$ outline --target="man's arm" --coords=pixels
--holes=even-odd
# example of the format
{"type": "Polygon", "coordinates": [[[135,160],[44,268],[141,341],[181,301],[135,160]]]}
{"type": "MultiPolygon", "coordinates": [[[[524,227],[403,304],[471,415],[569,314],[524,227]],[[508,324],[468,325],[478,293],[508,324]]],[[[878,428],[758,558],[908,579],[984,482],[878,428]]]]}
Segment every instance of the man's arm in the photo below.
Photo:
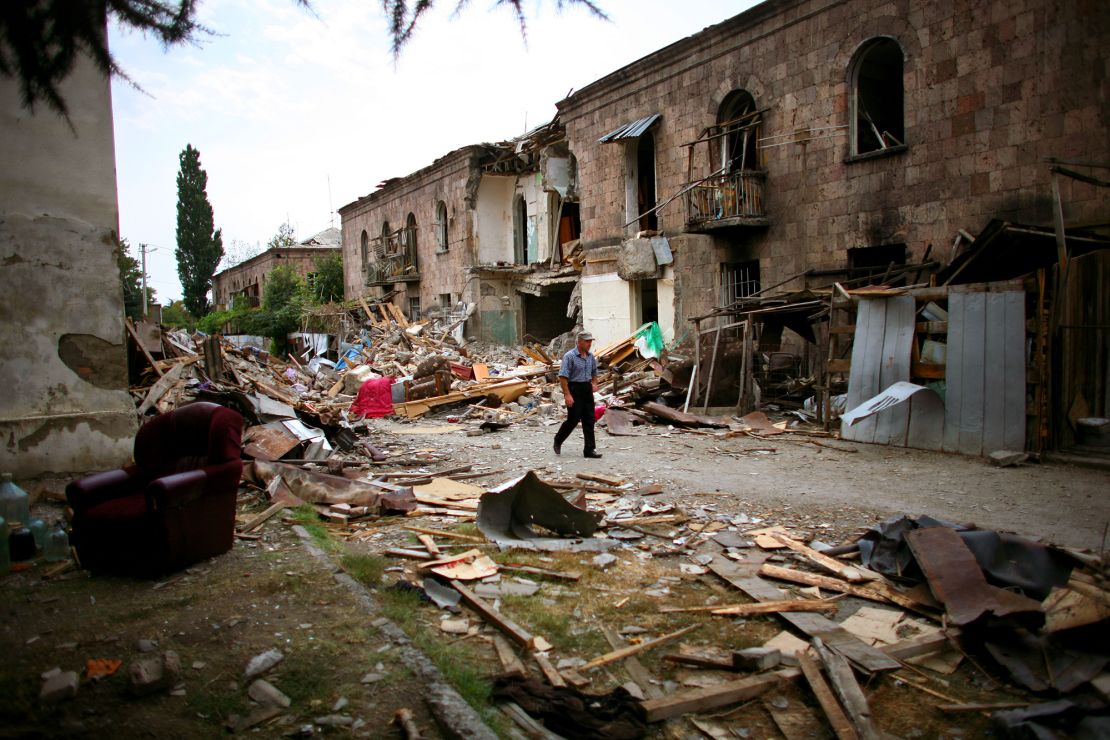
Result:
{"type": "Polygon", "coordinates": [[[574,401],[568,385],[567,376],[559,375],[559,381],[564,397],[567,408],[573,406],[574,401]]]}

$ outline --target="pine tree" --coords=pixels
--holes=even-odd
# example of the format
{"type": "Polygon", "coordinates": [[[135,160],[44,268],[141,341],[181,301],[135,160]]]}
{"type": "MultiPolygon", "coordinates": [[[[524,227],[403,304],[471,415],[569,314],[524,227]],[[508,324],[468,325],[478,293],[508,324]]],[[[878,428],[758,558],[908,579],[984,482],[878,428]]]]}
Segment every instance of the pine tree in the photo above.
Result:
{"type": "Polygon", "coordinates": [[[191,316],[200,317],[207,313],[208,305],[207,296],[215,270],[223,256],[221,229],[213,230],[213,211],[206,194],[207,174],[200,166],[200,152],[188,144],[180,155],[180,168],[177,178],[178,200],[177,207],[176,254],[179,276],[183,292],[183,301],[191,316]]]}

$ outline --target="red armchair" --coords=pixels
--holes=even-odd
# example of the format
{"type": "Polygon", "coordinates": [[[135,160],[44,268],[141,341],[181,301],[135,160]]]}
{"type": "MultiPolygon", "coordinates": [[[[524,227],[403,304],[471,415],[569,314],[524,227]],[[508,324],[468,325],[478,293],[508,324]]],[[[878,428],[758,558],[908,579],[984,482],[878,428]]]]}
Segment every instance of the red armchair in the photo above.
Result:
{"type": "Polygon", "coordinates": [[[139,429],[134,443],[134,463],[126,468],[93,475],[69,484],[65,492],[73,511],[72,539],[83,567],[93,572],[153,577],[228,551],[233,543],[237,492],[242,468],[240,455],[243,420],[239,413],[217,404],[199,401],[154,418],[139,429]]]}

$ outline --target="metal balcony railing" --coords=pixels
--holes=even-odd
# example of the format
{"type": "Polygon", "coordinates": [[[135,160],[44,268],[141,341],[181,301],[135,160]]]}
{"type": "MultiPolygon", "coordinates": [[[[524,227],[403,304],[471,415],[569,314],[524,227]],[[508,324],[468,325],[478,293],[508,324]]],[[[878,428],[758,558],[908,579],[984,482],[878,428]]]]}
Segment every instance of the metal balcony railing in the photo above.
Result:
{"type": "Polygon", "coordinates": [[[764,199],[766,172],[756,170],[747,170],[708,179],[694,186],[686,192],[687,216],[687,225],[711,227],[715,225],[767,225],[764,199]]]}

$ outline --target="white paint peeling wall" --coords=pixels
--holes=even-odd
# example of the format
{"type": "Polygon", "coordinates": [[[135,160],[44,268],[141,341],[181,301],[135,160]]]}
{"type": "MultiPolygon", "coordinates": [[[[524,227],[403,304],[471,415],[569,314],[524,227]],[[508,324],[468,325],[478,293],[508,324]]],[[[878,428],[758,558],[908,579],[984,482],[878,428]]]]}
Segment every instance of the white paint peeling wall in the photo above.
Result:
{"type": "Polygon", "coordinates": [[[674,323],[675,315],[674,305],[675,295],[675,284],[674,271],[672,267],[665,267],[662,276],[657,282],[658,322],[664,341],[669,345],[674,341],[675,329],[674,323]]]}
{"type": "Polygon", "coordinates": [[[621,279],[614,271],[610,273],[583,277],[581,283],[583,327],[595,335],[595,347],[601,347],[624,338],[637,328],[632,326],[633,295],[630,283],[621,279]]]}
{"type": "Polygon", "coordinates": [[[477,260],[479,264],[491,264],[501,261],[512,263],[513,259],[513,236],[512,205],[515,182],[513,178],[503,177],[483,176],[478,189],[475,212],[475,236],[477,260]]]}

